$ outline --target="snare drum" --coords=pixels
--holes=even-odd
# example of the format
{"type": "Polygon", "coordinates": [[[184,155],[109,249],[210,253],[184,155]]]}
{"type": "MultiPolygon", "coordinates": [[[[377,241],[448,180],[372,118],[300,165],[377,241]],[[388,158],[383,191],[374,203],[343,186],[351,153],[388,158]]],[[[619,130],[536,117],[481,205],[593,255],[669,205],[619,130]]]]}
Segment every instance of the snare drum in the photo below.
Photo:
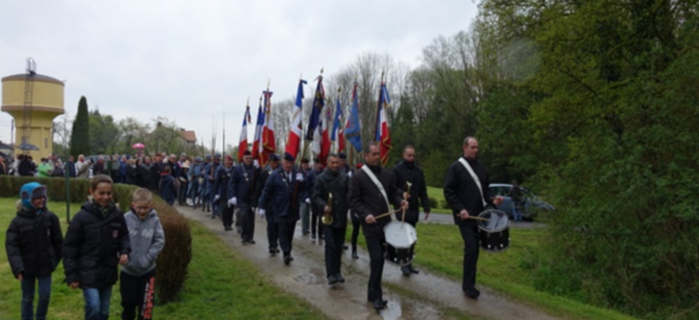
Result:
{"type": "Polygon", "coordinates": [[[414,227],[408,223],[402,222],[392,221],[385,226],[384,229],[387,249],[385,255],[387,261],[403,266],[410,264],[414,257],[414,249],[417,239],[416,231],[414,227]]]}
{"type": "Polygon", "coordinates": [[[496,252],[502,251],[509,247],[509,219],[507,214],[502,211],[494,209],[489,209],[482,212],[478,215],[479,218],[488,219],[488,221],[480,220],[477,221],[478,227],[480,245],[485,251],[496,252]]]}

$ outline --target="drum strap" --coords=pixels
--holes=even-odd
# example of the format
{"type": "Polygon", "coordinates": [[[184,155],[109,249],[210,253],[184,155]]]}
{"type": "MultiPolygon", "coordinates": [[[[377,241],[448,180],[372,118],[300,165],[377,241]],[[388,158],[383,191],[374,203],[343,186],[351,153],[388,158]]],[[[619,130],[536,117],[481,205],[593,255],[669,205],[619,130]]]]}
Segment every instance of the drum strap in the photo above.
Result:
{"type": "Polygon", "coordinates": [[[387,209],[391,211],[391,207],[386,193],[381,183],[371,170],[366,164],[362,168],[367,174],[372,181],[377,187],[386,201],[387,209]]]}
{"type": "Polygon", "coordinates": [[[487,203],[484,198],[482,187],[479,179],[475,173],[472,169],[469,163],[463,158],[459,158],[459,161],[467,170],[476,184],[480,192],[482,203],[483,201],[483,206],[486,207],[487,203]]]}

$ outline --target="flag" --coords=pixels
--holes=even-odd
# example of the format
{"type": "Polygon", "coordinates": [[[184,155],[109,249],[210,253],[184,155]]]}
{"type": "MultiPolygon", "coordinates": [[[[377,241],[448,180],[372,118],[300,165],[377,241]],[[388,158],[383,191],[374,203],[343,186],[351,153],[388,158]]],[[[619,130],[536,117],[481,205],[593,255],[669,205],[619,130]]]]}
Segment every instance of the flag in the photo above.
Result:
{"type": "Polygon", "coordinates": [[[319,118],[317,131],[315,129],[314,135],[314,139],[312,143],[312,151],[319,160],[322,165],[326,167],[326,161],[331,147],[329,123],[332,118],[332,112],[329,106],[325,106],[321,112],[321,117],[319,118]]]}
{"type": "Polygon", "coordinates": [[[390,136],[388,121],[387,122],[386,108],[390,106],[390,100],[384,80],[381,83],[377,112],[376,133],[376,140],[380,145],[381,161],[383,166],[387,165],[389,158],[389,153],[392,146],[390,136]]]}
{"type": "Polygon", "coordinates": [[[295,158],[297,157],[300,147],[301,143],[302,129],[302,102],[304,97],[303,94],[303,86],[307,82],[304,80],[300,80],[298,86],[294,112],[293,116],[291,120],[291,124],[288,138],[285,150],[285,152],[290,153],[295,158]]]}
{"type": "Polygon", "coordinates": [[[255,133],[252,151],[252,155],[253,159],[259,160],[260,152],[260,143],[261,139],[262,127],[264,123],[264,115],[262,107],[262,100],[260,100],[260,105],[258,109],[258,116],[257,114],[255,133]]]}
{"type": "Polygon", "coordinates": [[[322,85],[322,76],[319,76],[316,90],[313,103],[313,108],[310,117],[306,136],[306,140],[314,140],[316,128],[318,127],[321,116],[321,113],[325,105],[325,98],[324,89],[322,85]]]}
{"type": "Polygon", "coordinates": [[[342,123],[342,110],[340,100],[338,96],[336,103],[335,117],[334,118],[333,127],[331,137],[332,142],[338,141],[338,153],[343,152],[345,148],[345,144],[342,123]]]}
{"type": "Polygon", "coordinates": [[[260,165],[264,167],[268,163],[269,157],[271,154],[276,152],[276,146],[274,132],[274,125],[273,120],[271,116],[271,100],[272,92],[268,90],[263,92],[264,96],[264,123],[262,127],[261,147],[260,156],[260,165]]]}
{"type": "Polygon", "coordinates": [[[361,132],[361,127],[359,119],[359,112],[357,92],[357,82],[355,82],[352,93],[352,106],[350,110],[349,118],[347,121],[346,126],[344,132],[345,136],[350,143],[354,147],[356,151],[361,152],[362,147],[361,132]]]}
{"type": "Polygon", "coordinates": [[[250,108],[248,104],[245,113],[242,128],[239,140],[238,151],[238,161],[241,162],[243,158],[244,153],[248,148],[248,139],[247,134],[248,130],[247,125],[251,120],[250,112],[250,108]]]}

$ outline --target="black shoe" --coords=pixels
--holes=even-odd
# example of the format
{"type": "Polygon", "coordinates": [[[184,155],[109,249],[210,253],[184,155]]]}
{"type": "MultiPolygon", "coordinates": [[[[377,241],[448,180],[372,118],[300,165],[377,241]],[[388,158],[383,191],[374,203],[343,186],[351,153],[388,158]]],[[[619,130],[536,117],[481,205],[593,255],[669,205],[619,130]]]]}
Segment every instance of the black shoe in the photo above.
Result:
{"type": "Polygon", "coordinates": [[[230,231],[233,229],[231,227],[227,226],[225,226],[225,231],[230,231]]]}
{"type": "Polygon", "coordinates": [[[311,233],[309,231],[305,231],[301,234],[304,236],[306,236],[311,233]]]}
{"type": "Polygon", "coordinates": [[[409,266],[408,264],[408,267],[411,273],[415,274],[419,274],[420,271],[419,270],[414,268],[411,263],[409,266]]]}
{"type": "Polygon", "coordinates": [[[278,248],[274,248],[275,252],[276,253],[280,253],[280,250],[278,248]]]}
{"type": "Polygon", "coordinates": [[[345,279],[339,272],[338,274],[337,272],[336,277],[340,283],[345,283],[345,279]]]}
{"type": "Polygon", "coordinates": [[[480,295],[480,291],[474,288],[470,288],[464,291],[464,292],[466,296],[474,300],[477,300],[480,295]]]}
{"type": "Polygon", "coordinates": [[[269,249],[269,253],[272,257],[273,256],[276,254],[276,250],[272,248],[269,249]]]}
{"type": "Polygon", "coordinates": [[[290,263],[293,259],[290,255],[291,254],[287,254],[285,255],[284,256],[284,261],[285,265],[289,265],[290,263]]]}
{"type": "Polygon", "coordinates": [[[246,241],[250,244],[255,244],[256,242],[254,240],[250,239],[246,241]]]}
{"type": "Polygon", "coordinates": [[[358,259],[357,251],[355,250],[353,250],[352,253],[352,258],[354,259],[358,259]]]}
{"type": "Polygon", "coordinates": [[[403,276],[409,277],[411,274],[411,270],[410,272],[409,266],[402,266],[401,269],[403,276]]]}
{"type": "Polygon", "coordinates": [[[348,250],[348,246],[347,245],[343,245],[343,250],[348,250]]]}
{"type": "Polygon", "coordinates": [[[377,300],[373,302],[374,308],[378,311],[386,308],[387,302],[386,300],[377,300]]]}
{"type": "Polygon", "coordinates": [[[339,279],[334,274],[327,277],[328,281],[328,284],[331,285],[335,284],[339,282],[339,279]]]}

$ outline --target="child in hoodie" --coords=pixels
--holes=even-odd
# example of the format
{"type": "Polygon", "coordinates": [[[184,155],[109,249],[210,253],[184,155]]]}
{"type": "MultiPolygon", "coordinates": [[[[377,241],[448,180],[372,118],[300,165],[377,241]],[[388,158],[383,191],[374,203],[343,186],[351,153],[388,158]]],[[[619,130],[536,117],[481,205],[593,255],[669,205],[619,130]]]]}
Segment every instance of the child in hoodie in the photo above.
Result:
{"type": "Polygon", "coordinates": [[[5,247],[13,275],[21,282],[22,297],[21,304],[21,318],[25,320],[34,319],[33,308],[33,301],[35,293],[35,284],[38,280],[39,298],[36,313],[36,320],[46,319],[50,299],[51,283],[51,275],[61,259],[63,238],[59,221],[56,215],[47,209],[47,187],[36,182],[30,182],[20,188],[20,199],[17,203],[17,214],[10,224],[7,233],[5,247]]]}
{"type": "Polygon", "coordinates": [[[132,249],[129,263],[121,267],[120,288],[123,309],[122,320],[134,320],[138,308],[138,319],[152,319],[154,289],[156,266],[156,260],[165,245],[165,236],[157,213],[153,208],[152,193],[143,187],[134,191],[131,206],[131,210],[124,215],[129,232],[130,243],[132,249]]]}
{"type": "Polygon", "coordinates": [[[63,262],[66,281],[73,290],[81,287],[85,301],[85,320],[97,320],[108,319],[112,287],[118,280],[118,264],[125,265],[128,261],[131,250],[128,233],[128,229],[122,213],[114,204],[112,196],[113,181],[108,175],[98,174],[90,181],[90,192],[92,200],[83,204],[80,211],[73,217],[66,233],[63,250],[63,262]]]}
{"type": "Polygon", "coordinates": [[[161,172],[160,177],[159,190],[163,199],[168,205],[172,206],[174,203],[178,186],[177,187],[178,182],[175,180],[171,174],[171,170],[170,166],[165,166],[161,172]]]}

